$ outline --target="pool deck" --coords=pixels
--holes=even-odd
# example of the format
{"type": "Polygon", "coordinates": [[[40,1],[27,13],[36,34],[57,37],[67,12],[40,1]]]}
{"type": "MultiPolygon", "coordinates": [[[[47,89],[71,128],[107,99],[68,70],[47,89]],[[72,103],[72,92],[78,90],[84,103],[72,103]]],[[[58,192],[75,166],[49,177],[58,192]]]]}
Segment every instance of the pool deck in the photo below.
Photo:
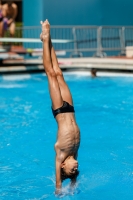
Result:
{"type": "MultiPolygon", "coordinates": [[[[60,58],[58,59],[60,67],[63,70],[70,70],[72,69],[77,70],[81,69],[90,71],[90,70],[94,68],[95,69],[98,71],[119,71],[128,72],[126,71],[133,73],[133,58],[119,57],[98,58],[96,58],[88,57],[85,57],[81,58],[60,58]]],[[[42,64],[43,62],[41,58],[39,59],[24,59],[21,57],[13,56],[13,57],[6,59],[4,59],[2,64],[0,67],[0,74],[13,73],[19,73],[36,72],[40,72],[44,70],[42,64]]]]}

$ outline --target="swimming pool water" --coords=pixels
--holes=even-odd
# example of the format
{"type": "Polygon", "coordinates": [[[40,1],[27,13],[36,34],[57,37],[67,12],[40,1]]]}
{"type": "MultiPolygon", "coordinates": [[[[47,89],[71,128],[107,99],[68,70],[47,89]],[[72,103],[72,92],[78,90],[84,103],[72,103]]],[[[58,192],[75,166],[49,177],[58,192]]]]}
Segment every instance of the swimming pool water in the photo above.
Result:
{"type": "MultiPolygon", "coordinates": [[[[63,182],[63,194],[60,198],[68,200],[70,199],[85,200],[118,200],[133,199],[133,108],[133,77],[102,77],[94,79],[87,76],[80,76],[76,75],[65,75],[65,78],[70,88],[73,95],[77,121],[81,130],[81,144],[78,157],[80,174],[79,175],[77,185],[73,193],[69,189],[69,181],[63,182]]],[[[51,111],[51,103],[49,97],[47,86],[47,77],[43,74],[34,74],[36,75],[6,76],[0,76],[0,183],[0,200],[28,200],[57,199],[54,194],[55,184],[55,169],[54,158],[55,160],[54,144],[56,140],[56,134],[57,126],[51,111]]]]}

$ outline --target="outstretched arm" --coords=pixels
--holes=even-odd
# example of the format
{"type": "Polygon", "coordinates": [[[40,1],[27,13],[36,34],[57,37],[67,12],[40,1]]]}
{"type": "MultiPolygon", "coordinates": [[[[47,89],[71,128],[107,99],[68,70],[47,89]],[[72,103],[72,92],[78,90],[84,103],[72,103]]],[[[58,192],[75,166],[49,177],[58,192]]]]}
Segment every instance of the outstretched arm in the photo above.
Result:
{"type": "Polygon", "coordinates": [[[61,190],[62,183],[61,182],[61,162],[62,162],[60,158],[60,149],[58,147],[57,143],[55,144],[56,158],[56,194],[59,194],[61,190]]]}
{"type": "Polygon", "coordinates": [[[57,156],[56,157],[56,194],[60,193],[61,187],[62,186],[61,181],[61,164],[57,156]]]}

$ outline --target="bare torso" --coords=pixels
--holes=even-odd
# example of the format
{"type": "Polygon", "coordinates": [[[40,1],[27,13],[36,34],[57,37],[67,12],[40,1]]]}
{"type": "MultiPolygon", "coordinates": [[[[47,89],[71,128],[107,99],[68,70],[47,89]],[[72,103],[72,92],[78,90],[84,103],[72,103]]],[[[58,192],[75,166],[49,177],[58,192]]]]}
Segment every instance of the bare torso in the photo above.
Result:
{"type": "Polygon", "coordinates": [[[10,19],[11,18],[15,19],[16,15],[17,8],[16,4],[12,3],[12,7],[11,5],[9,9],[8,4],[4,4],[2,7],[4,17],[6,17],[10,19]]]}
{"type": "Polygon", "coordinates": [[[57,141],[55,145],[55,147],[58,153],[58,159],[60,156],[60,158],[63,162],[68,156],[73,155],[76,159],[78,148],[79,148],[80,140],[80,131],[76,123],[74,113],[64,113],[57,115],[56,118],[58,125],[58,130],[57,141]]]}

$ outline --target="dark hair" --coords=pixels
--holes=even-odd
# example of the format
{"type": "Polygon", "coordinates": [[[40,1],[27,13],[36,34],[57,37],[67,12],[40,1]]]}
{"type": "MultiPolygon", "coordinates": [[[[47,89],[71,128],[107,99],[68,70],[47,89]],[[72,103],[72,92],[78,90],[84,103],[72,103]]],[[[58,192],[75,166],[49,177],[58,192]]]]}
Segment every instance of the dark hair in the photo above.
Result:
{"type": "Polygon", "coordinates": [[[65,169],[61,168],[61,180],[63,181],[68,178],[72,179],[70,180],[76,179],[79,174],[79,171],[78,170],[74,172],[76,173],[68,175],[67,175],[64,170],[65,169]]]}

